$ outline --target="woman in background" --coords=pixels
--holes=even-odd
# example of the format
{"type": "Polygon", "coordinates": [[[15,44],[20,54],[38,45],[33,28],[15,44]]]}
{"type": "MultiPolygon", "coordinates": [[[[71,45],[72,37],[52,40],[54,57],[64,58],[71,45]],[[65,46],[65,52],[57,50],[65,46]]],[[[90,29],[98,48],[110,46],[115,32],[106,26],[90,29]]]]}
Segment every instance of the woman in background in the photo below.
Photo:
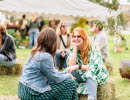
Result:
{"type": "Polygon", "coordinates": [[[37,39],[39,31],[40,23],[37,19],[37,16],[34,14],[32,14],[32,16],[28,24],[29,29],[30,43],[30,48],[33,48],[31,47],[36,46],[37,39]]]}
{"type": "Polygon", "coordinates": [[[65,69],[67,67],[66,60],[68,56],[68,51],[70,46],[70,42],[71,38],[70,35],[67,30],[68,28],[68,26],[66,22],[62,21],[63,22],[60,22],[56,30],[57,38],[57,44],[56,59],[56,64],[59,69],[60,69],[61,65],[61,60],[63,63],[62,67],[65,69]]]}
{"type": "Polygon", "coordinates": [[[1,64],[5,66],[11,66],[15,64],[16,62],[16,49],[14,41],[12,37],[8,34],[7,35],[7,31],[4,25],[2,24],[0,24],[0,64],[1,64]]]}

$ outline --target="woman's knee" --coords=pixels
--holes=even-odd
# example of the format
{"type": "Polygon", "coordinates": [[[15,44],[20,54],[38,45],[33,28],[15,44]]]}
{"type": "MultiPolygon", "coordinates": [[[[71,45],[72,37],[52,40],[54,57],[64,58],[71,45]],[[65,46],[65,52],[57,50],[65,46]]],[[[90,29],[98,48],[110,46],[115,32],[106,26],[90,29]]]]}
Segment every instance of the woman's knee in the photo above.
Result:
{"type": "Polygon", "coordinates": [[[89,84],[89,83],[94,85],[97,86],[96,82],[91,78],[87,78],[86,82],[89,84]]]}
{"type": "Polygon", "coordinates": [[[61,53],[60,51],[56,51],[56,57],[60,57],[61,53]]]}
{"type": "Polygon", "coordinates": [[[67,79],[69,80],[65,80],[64,82],[70,85],[75,86],[76,86],[75,81],[71,79],[67,79]]]}
{"type": "Polygon", "coordinates": [[[2,54],[0,54],[0,61],[4,61],[7,60],[7,57],[2,54]]]}

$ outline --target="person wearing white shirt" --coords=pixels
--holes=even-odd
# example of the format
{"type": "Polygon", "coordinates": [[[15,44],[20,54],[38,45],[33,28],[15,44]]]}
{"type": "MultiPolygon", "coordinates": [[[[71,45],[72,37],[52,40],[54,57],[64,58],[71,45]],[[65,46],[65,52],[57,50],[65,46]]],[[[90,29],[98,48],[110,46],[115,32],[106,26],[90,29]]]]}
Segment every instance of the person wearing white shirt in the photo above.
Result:
{"type": "Polygon", "coordinates": [[[96,23],[98,24],[94,24],[92,28],[94,33],[93,40],[92,40],[95,45],[98,46],[101,52],[102,58],[104,63],[107,59],[108,57],[108,38],[106,33],[104,33],[106,32],[101,29],[103,29],[103,25],[100,23],[96,23]]]}
{"type": "Polygon", "coordinates": [[[68,56],[68,53],[70,45],[71,37],[67,30],[68,28],[67,22],[63,21],[61,21],[58,26],[56,30],[57,38],[57,44],[56,59],[56,65],[59,70],[60,70],[62,66],[64,69],[67,67],[66,60],[68,56]],[[62,63],[63,61],[63,65],[62,63]]]}
{"type": "Polygon", "coordinates": [[[19,29],[22,39],[26,39],[25,38],[27,34],[26,33],[27,24],[26,15],[23,15],[21,20],[19,22],[19,29]]]}

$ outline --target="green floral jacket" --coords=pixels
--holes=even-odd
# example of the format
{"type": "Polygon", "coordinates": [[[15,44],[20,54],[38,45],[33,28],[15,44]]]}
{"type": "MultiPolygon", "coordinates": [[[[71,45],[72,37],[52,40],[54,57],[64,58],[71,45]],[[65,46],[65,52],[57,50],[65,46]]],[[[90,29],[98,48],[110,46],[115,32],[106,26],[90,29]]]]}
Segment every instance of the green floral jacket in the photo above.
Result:
{"type": "MultiPolygon", "coordinates": [[[[88,57],[89,55],[89,62],[88,66],[90,70],[86,71],[83,71],[78,69],[76,70],[77,72],[78,73],[83,75],[81,76],[84,81],[88,78],[89,78],[89,77],[93,79],[97,84],[98,85],[104,84],[107,80],[109,75],[108,76],[108,72],[102,60],[101,54],[99,49],[94,45],[91,45],[89,53],[88,57]]],[[[77,56],[77,60],[76,64],[79,65],[80,65],[84,64],[81,59],[80,52],[81,51],[78,51],[77,56]]],[[[73,51],[72,47],[70,50],[70,53],[68,57],[67,61],[67,63],[73,51]]]]}
{"type": "MultiPolygon", "coordinates": [[[[78,69],[76,70],[77,72],[78,73],[83,75],[81,76],[84,81],[89,77],[93,79],[97,84],[98,85],[104,84],[108,79],[108,72],[102,60],[101,54],[100,51],[96,46],[92,45],[91,45],[89,53],[88,57],[89,55],[89,62],[88,66],[90,70],[86,71],[83,71],[78,69]]],[[[87,92],[86,83],[77,83],[77,93],[82,94],[87,94],[87,92]]],[[[81,59],[80,52],[81,51],[78,51],[77,56],[77,60],[76,64],[79,65],[80,65],[84,64],[81,59]]],[[[68,57],[67,62],[68,62],[71,55],[73,51],[72,47],[70,50],[70,53],[68,57]]]]}

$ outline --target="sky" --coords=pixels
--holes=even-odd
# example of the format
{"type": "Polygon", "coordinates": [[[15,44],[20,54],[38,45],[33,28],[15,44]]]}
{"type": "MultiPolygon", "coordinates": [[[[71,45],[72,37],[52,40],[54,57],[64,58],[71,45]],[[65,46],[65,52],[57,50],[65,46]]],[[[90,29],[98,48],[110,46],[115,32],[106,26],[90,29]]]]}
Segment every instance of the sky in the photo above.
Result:
{"type": "Polygon", "coordinates": [[[121,5],[128,5],[126,4],[130,5],[130,0],[118,0],[121,5]]]}

